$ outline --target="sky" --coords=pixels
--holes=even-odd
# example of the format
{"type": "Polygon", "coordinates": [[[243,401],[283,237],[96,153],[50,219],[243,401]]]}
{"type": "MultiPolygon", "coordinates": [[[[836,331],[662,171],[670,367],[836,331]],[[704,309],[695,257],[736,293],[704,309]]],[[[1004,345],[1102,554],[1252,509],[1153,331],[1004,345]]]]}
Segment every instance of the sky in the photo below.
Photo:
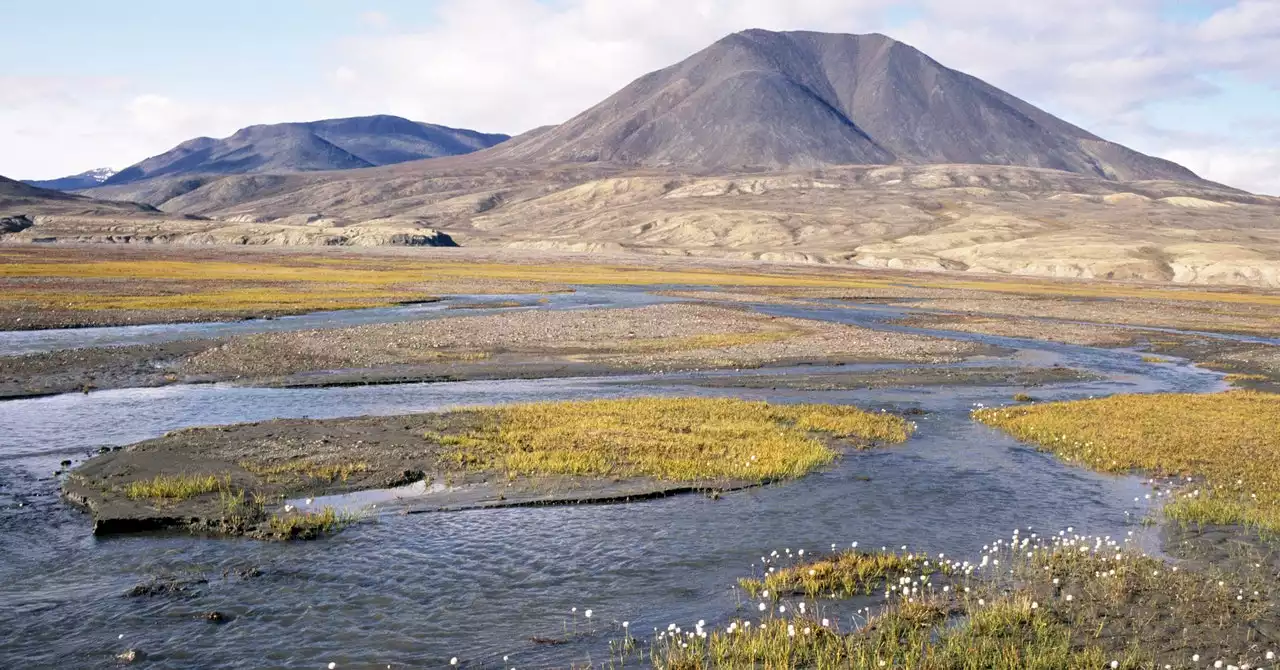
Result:
{"type": "Polygon", "coordinates": [[[512,134],[569,119],[649,71],[673,64],[732,32],[749,28],[859,33],[880,32],[915,46],[949,67],[967,72],[1103,137],[1184,164],[1204,177],[1256,192],[1280,195],[1280,0],[629,0],[223,0],[213,3],[160,0],[39,2],[0,0],[7,63],[0,71],[0,174],[13,178],[53,178],[100,167],[121,168],[196,136],[223,137],[246,125],[383,113],[463,128],[512,134]]]}

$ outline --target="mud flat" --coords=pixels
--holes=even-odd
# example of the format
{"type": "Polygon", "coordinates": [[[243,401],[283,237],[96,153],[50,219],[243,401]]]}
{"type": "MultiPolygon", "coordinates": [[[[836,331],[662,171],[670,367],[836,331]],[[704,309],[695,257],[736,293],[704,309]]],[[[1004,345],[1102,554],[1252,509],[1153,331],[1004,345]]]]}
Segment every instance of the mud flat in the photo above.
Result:
{"type": "Polygon", "coordinates": [[[644,398],[627,400],[581,401],[457,410],[443,413],[328,420],[289,420],[182,430],[95,457],[74,470],[63,483],[66,498],[92,511],[97,535],[182,527],[209,533],[284,539],[308,538],[336,530],[353,519],[313,498],[376,489],[396,489],[422,483],[423,501],[427,510],[638,499],[698,490],[727,490],[799,477],[834,460],[843,451],[905,441],[913,426],[896,416],[831,405],[777,405],[728,399],[684,398],[644,398]]]}
{"type": "Polygon", "coordinates": [[[1280,346],[1184,337],[1169,337],[1153,343],[1153,350],[1160,353],[1195,360],[1200,366],[1226,373],[1226,380],[1234,386],[1276,393],[1280,393],[1280,346]]]}
{"type": "Polygon", "coordinates": [[[21,356],[0,357],[0,399],[12,399],[72,392],[90,392],[98,389],[164,386],[181,380],[176,367],[189,357],[214,346],[217,342],[206,340],[189,340],[158,344],[105,348],[73,349],[21,356]]]}

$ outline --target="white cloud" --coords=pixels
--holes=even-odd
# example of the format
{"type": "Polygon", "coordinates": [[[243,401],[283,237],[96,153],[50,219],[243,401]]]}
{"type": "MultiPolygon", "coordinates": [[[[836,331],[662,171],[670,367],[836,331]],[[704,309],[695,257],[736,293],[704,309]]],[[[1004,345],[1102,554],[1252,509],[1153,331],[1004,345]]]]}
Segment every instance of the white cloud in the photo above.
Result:
{"type": "Polygon", "coordinates": [[[383,12],[374,10],[362,12],[359,16],[359,22],[364,25],[376,28],[384,28],[388,26],[390,22],[388,15],[383,12]]]}
{"type": "Polygon", "coordinates": [[[1251,149],[1245,148],[1218,147],[1174,149],[1166,152],[1166,157],[1190,168],[1205,178],[1256,193],[1280,195],[1280,147],[1251,149]]]}
{"type": "MultiPolygon", "coordinates": [[[[1171,133],[1150,127],[1145,109],[1154,102],[1214,94],[1213,75],[1226,72],[1280,85],[1280,15],[1273,0],[1222,1],[1219,12],[1200,22],[1165,20],[1160,11],[1173,0],[1060,0],[1051,3],[1022,0],[638,0],[437,0],[431,24],[405,27],[400,17],[371,9],[358,15],[351,37],[316,51],[325,54],[314,65],[318,86],[303,99],[283,92],[275,99],[240,101],[237,91],[211,90],[204,99],[189,98],[159,86],[119,80],[84,81],[0,78],[0,174],[27,177],[66,174],[101,165],[121,166],[198,135],[222,136],[249,124],[382,112],[487,131],[512,133],[568,119],[646,72],[677,62],[728,33],[752,27],[850,32],[885,31],[918,47],[943,63],[975,75],[1104,136],[1184,160],[1207,176],[1248,188],[1267,188],[1275,168],[1244,134],[1220,139],[1209,149],[1190,133],[1171,133]],[[884,13],[897,5],[914,11],[914,19],[889,31],[884,13]]],[[[1182,129],[1226,133],[1231,129],[1182,129]]]]}

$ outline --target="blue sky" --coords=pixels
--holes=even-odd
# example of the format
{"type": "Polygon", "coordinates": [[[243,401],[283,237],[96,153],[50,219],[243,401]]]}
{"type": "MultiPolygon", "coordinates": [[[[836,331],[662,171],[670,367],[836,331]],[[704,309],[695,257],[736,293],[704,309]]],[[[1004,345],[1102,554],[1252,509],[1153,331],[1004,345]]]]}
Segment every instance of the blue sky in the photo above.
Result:
{"type": "Polygon", "coordinates": [[[1207,176],[1253,190],[1280,192],[1280,32],[1280,1],[1059,0],[1045,4],[1024,0],[631,0],[383,0],[368,3],[333,0],[227,0],[210,3],[2,0],[9,65],[0,76],[0,175],[40,179],[102,166],[122,167],[195,135],[222,136],[253,123],[384,112],[485,131],[514,133],[566,119],[645,72],[679,60],[728,32],[749,27],[888,33],[925,51],[947,65],[969,72],[1106,137],[1183,163],[1207,176]]]}

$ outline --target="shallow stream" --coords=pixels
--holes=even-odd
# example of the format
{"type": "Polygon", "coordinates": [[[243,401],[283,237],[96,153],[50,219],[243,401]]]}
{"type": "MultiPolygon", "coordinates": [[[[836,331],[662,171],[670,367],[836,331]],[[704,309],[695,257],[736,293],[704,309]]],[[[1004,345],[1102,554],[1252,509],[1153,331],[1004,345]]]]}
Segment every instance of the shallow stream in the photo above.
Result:
{"type": "MultiPolygon", "coordinates": [[[[115,667],[114,655],[128,648],[142,649],[146,668],[326,668],[447,667],[452,656],[464,667],[557,667],[608,660],[608,640],[621,637],[620,621],[629,621],[632,632],[726,620],[740,612],[734,579],[758,571],[759,558],[775,549],[820,551],[858,541],[862,547],[901,546],[966,558],[1016,528],[1141,536],[1149,490],[1138,478],[1105,476],[1073,468],[968,419],[973,406],[1004,404],[1019,388],[1004,386],[920,387],[835,391],[717,389],[689,385],[699,377],[816,372],[818,368],[757,371],[303,389],[269,389],[211,385],[119,390],[0,402],[0,667],[115,667]],[[304,544],[205,539],[179,534],[95,539],[87,516],[59,500],[53,472],[65,458],[78,462],[100,447],[127,444],[181,427],[287,417],[328,417],[431,411],[458,405],[660,394],[726,395],[777,402],[853,403],[870,410],[920,410],[917,433],[903,446],[846,456],[833,468],[798,481],[709,498],[693,494],[630,504],[507,509],[405,515],[413,500],[381,505],[375,517],[328,539],[304,544]],[[208,578],[179,595],[125,597],[127,590],[156,577],[208,578]],[[211,623],[200,615],[214,610],[228,615],[226,623],[211,623]],[[562,645],[535,644],[533,637],[570,640],[562,645]],[[256,567],[257,577],[235,574],[256,567]]],[[[1103,380],[1066,383],[1035,389],[1037,399],[1052,400],[1126,392],[1211,391],[1222,387],[1220,376],[1185,364],[1155,365],[1141,362],[1141,353],[958,333],[938,334],[1016,350],[1007,363],[1067,366],[1099,374],[1103,380]]],[[[225,335],[233,328],[278,327],[278,321],[39,332],[35,335],[0,334],[0,351],[225,335]]],[[[823,319],[903,332],[932,332],[880,323],[909,309],[756,305],[761,313],[823,319]]],[[[476,313],[436,306],[300,317],[308,327],[476,313]]],[[[541,307],[639,304],[656,298],[637,290],[585,289],[541,307]]],[[[896,366],[842,366],[843,371],[896,366]]]]}

